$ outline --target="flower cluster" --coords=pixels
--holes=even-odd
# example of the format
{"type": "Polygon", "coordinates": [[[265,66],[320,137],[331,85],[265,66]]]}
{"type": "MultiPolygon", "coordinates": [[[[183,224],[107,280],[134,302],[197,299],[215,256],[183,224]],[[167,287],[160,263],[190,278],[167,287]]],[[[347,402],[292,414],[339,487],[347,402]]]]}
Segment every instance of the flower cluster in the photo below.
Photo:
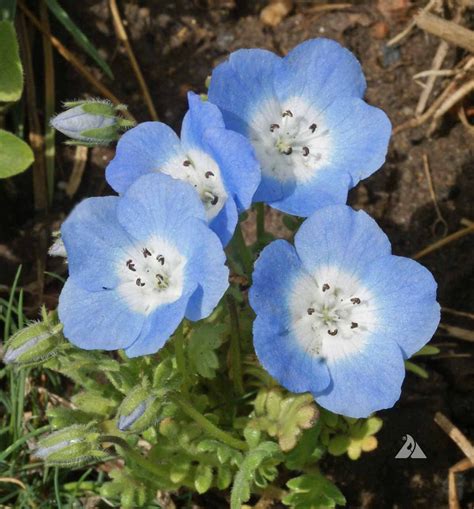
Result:
{"type": "MultiPolygon", "coordinates": [[[[119,195],[88,199],[77,206],[63,225],[60,233],[67,255],[70,274],[60,298],[59,313],[66,338],[83,349],[124,349],[129,357],[154,353],[163,346],[185,317],[194,322],[210,315],[229,286],[224,249],[234,235],[240,214],[256,202],[264,202],[284,212],[307,218],[295,236],[294,246],[278,239],[263,249],[256,264],[249,299],[256,316],[253,331],[256,354],[269,373],[292,392],[311,392],[320,406],[356,418],[395,404],[404,376],[404,360],[429,341],[439,322],[435,283],[430,273],[416,262],[391,255],[390,242],[375,222],[365,212],[356,212],[345,205],[349,189],[378,169],[384,162],[392,125],[383,111],[364,103],[365,80],[357,58],[333,40],[317,39],[304,42],[283,58],[263,50],[239,50],[213,71],[207,101],[192,92],[188,96],[189,109],[184,118],[180,137],[162,122],[144,122],[126,132],[118,142],[116,154],[106,170],[107,181],[119,195]]],[[[126,429],[146,412],[134,404],[124,409],[119,426],[126,429]]]]}

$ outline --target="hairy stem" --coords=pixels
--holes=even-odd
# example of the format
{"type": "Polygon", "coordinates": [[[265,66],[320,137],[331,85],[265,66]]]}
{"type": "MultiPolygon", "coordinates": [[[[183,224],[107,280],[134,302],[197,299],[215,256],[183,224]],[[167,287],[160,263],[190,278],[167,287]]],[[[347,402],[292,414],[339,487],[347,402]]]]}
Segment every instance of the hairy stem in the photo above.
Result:
{"type": "Polygon", "coordinates": [[[240,347],[241,339],[238,315],[235,299],[230,294],[227,297],[231,326],[231,343],[230,347],[231,359],[231,369],[235,392],[238,396],[242,396],[244,392],[241,361],[241,354],[240,347]]]}
{"type": "Polygon", "coordinates": [[[248,449],[247,443],[234,437],[228,433],[222,430],[215,425],[190,404],[191,403],[182,396],[176,392],[170,392],[168,395],[169,400],[179,406],[183,412],[194,420],[201,428],[203,430],[216,439],[236,449],[244,451],[248,449]]]}

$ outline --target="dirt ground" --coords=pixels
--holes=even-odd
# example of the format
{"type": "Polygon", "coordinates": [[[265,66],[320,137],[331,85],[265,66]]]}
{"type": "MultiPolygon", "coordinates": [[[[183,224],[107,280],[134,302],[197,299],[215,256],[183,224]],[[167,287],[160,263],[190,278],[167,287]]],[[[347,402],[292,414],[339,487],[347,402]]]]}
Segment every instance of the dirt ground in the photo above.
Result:
{"type": "MultiPolygon", "coordinates": [[[[244,47],[262,47],[284,54],[304,39],[323,36],[336,39],[355,53],[362,63],[368,82],[367,101],[386,110],[395,127],[412,117],[422,88],[411,78],[418,72],[429,69],[440,41],[416,29],[398,48],[386,49],[388,39],[402,30],[420,3],[358,0],[349,8],[324,12],[315,11],[316,2],[297,2],[289,15],[275,28],[265,27],[258,14],[266,2],[227,0],[137,1],[125,0],[121,3],[130,36],[151,91],[160,119],[178,129],[186,107],[186,92],[191,89],[203,92],[205,80],[213,66],[226,57],[229,52],[244,47]]],[[[380,414],[384,421],[377,450],[356,462],[339,458],[328,458],[321,468],[332,477],[347,497],[349,508],[447,508],[447,471],[464,456],[432,420],[436,411],[442,411],[472,440],[474,427],[474,385],[473,344],[448,336],[439,331],[433,343],[441,347],[441,354],[420,363],[431,373],[428,381],[408,373],[401,399],[394,409],[380,414]],[[418,460],[394,460],[407,432],[415,438],[428,458],[418,460]]],[[[438,206],[450,233],[462,228],[461,219],[474,220],[474,173],[473,138],[454,113],[449,113],[431,136],[427,136],[427,125],[401,132],[393,137],[387,161],[381,170],[351,192],[351,204],[372,214],[390,237],[395,254],[410,256],[443,236],[443,226],[435,223],[437,216],[423,167],[423,155],[427,155],[438,206]]],[[[0,285],[10,283],[18,262],[24,263],[24,282],[29,284],[31,307],[35,306],[36,256],[44,256],[45,243],[37,233],[43,224],[57,225],[75,203],[83,197],[110,193],[103,179],[105,164],[114,155],[111,148],[96,148],[91,151],[79,190],[72,200],[64,195],[64,186],[71,174],[74,148],[58,147],[59,180],[54,209],[49,216],[38,221],[33,215],[30,177],[24,175],[15,179],[12,185],[0,187],[0,285]]],[[[110,64],[117,79],[111,82],[95,71],[141,122],[150,118],[125,53],[117,42],[105,0],[84,0],[68,3],[69,12],[99,48],[110,64]]],[[[442,307],[474,313],[474,234],[452,243],[420,260],[434,273],[439,285],[439,300],[442,307]]],[[[56,54],[59,99],[65,100],[96,92],[56,54]]],[[[458,477],[463,507],[474,507],[474,470],[458,477]]],[[[442,322],[473,330],[473,320],[445,313],[442,322]]],[[[55,279],[46,278],[44,299],[53,306],[59,289],[55,279]]],[[[266,226],[281,235],[286,235],[277,213],[269,212],[266,226]]],[[[458,48],[450,47],[443,68],[449,68],[465,56],[458,48]]],[[[53,30],[70,49],[75,46],[60,26],[53,24],[53,30]]],[[[430,103],[441,89],[444,82],[438,79],[430,103]]],[[[47,270],[60,270],[54,261],[48,261],[47,270]]]]}

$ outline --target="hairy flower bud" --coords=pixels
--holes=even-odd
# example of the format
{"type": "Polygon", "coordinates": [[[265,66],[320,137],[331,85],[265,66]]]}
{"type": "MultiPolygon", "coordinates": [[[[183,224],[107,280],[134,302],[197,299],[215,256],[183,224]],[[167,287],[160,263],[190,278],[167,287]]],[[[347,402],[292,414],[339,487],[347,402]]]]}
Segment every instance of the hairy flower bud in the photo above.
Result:
{"type": "Polygon", "coordinates": [[[44,460],[48,465],[57,466],[73,466],[82,465],[92,460],[97,459],[104,458],[106,454],[99,444],[99,434],[94,430],[82,425],[74,425],[50,434],[40,440],[37,448],[34,452],[34,455],[44,460]]]}
{"type": "Polygon", "coordinates": [[[66,143],[73,144],[83,144],[88,145],[107,144],[118,139],[120,131],[127,128],[132,127],[134,123],[118,115],[119,111],[126,109],[125,105],[114,106],[110,101],[104,100],[90,100],[86,101],[65,102],[64,105],[67,109],[51,119],[51,125],[56,129],[74,140],[66,143]]]}
{"type": "Polygon", "coordinates": [[[32,365],[43,362],[55,355],[59,347],[63,341],[62,330],[62,324],[52,324],[47,321],[38,321],[31,324],[15,333],[7,342],[3,360],[4,364],[13,364],[21,366],[25,366],[32,365]]]}
{"type": "Polygon", "coordinates": [[[117,416],[117,426],[120,431],[127,432],[140,433],[154,424],[157,419],[157,413],[160,406],[160,402],[155,394],[153,394],[148,387],[140,385],[135,387],[128,396],[124,399],[119,408],[117,416]]]}

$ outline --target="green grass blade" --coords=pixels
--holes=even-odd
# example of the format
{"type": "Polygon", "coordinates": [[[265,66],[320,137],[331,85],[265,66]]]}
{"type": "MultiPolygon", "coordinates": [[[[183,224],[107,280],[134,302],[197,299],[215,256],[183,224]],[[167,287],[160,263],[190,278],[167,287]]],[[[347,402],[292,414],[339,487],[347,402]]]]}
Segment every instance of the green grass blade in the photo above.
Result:
{"type": "Polygon", "coordinates": [[[113,79],[113,74],[110,68],[103,58],[100,55],[98,51],[88,38],[72,20],[64,9],[60,5],[57,0],[45,0],[50,10],[69,32],[77,43],[99,66],[109,78],[113,79]]]}

